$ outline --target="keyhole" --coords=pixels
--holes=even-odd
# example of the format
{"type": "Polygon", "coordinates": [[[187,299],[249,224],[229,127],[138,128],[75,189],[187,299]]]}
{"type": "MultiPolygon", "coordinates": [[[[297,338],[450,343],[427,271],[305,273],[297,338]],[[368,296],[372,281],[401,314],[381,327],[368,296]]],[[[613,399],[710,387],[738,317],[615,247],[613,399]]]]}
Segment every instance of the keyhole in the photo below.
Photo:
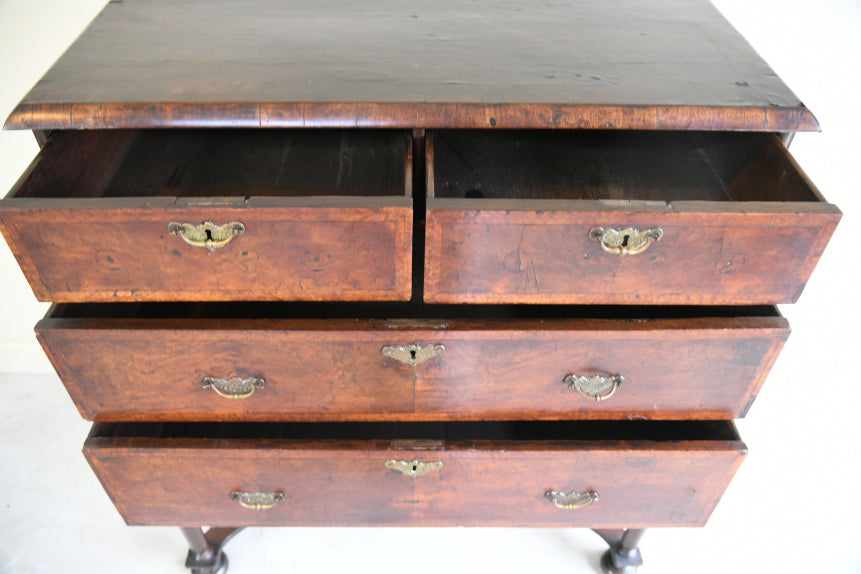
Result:
{"type": "Polygon", "coordinates": [[[412,360],[415,360],[417,356],[417,354],[416,350],[410,350],[410,356],[412,360]]]}
{"type": "Polygon", "coordinates": [[[627,234],[623,236],[622,247],[627,247],[630,236],[627,234]]]}
{"type": "Polygon", "coordinates": [[[418,465],[414,464],[412,466],[412,471],[415,472],[417,471],[417,466],[418,465]]]}
{"type": "Polygon", "coordinates": [[[207,237],[207,241],[211,241],[213,240],[212,233],[210,229],[205,229],[206,237],[207,237]]]}

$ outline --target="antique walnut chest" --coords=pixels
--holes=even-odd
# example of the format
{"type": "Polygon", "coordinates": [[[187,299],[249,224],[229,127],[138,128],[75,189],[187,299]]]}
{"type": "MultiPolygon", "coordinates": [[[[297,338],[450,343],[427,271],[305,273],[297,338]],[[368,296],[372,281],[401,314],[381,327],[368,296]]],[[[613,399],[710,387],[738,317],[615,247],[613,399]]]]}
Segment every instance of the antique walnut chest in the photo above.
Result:
{"type": "Polygon", "coordinates": [[[731,420],[746,415],[790,332],[774,304],[796,302],[840,218],[786,150],[794,132],[818,130],[817,120],[707,2],[624,0],[609,18],[606,3],[503,2],[487,8],[459,0],[412,7],[400,2],[190,2],[124,0],[111,3],[14,110],[5,128],[34,130],[42,151],[0,205],[0,228],[39,300],[56,302],[35,332],[82,416],[95,422],[83,452],[120,514],[129,524],[181,526],[190,543],[187,567],[201,574],[225,568],[223,546],[240,527],[271,525],[572,526],[593,528],[611,545],[601,564],[607,572],[633,572],[641,562],[637,543],[645,527],[704,525],[747,452],[731,420]]]}

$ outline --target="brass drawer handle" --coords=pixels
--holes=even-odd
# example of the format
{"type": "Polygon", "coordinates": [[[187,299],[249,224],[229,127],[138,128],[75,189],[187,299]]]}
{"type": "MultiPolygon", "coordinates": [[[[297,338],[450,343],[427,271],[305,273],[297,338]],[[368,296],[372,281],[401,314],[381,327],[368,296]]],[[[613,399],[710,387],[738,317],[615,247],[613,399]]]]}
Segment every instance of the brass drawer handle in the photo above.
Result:
{"type": "Polygon", "coordinates": [[[578,509],[589,505],[597,501],[599,497],[597,492],[591,490],[586,492],[581,493],[574,491],[567,493],[552,491],[545,492],[544,499],[548,502],[552,503],[557,507],[563,509],[578,509]]]}
{"type": "Polygon", "coordinates": [[[245,232],[245,225],[240,222],[230,222],[218,227],[212,220],[196,225],[188,223],[170,222],[168,226],[168,232],[172,235],[178,235],[189,245],[197,247],[203,247],[209,250],[213,251],[226,245],[236,236],[241,235],[245,232]]]}
{"type": "Polygon", "coordinates": [[[283,502],[285,498],[284,494],[280,492],[265,493],[259,492],[251,492],[233,491],[229,493],[230,499],[236,502],[244,508],[256,510],[264,510],[272,508],[279,503],[283,502]]]}
{"type": "Polygon", "coordinates": [[[620,375],[606,376],[599,375],[585,376],[581,376],[573,374],[568,374],[563,379],[563,384],[567,385],[569,389],[574,389],[584,396],[596,401],[600,401],[608,399],[614,395],[617,389],[624,381],[624,377],[620,375]]]}
{"type": "Polygon", "coordinates": [[[391,459],[384,462],[385,468],[398,471],[405,475],[415,479],[423,476],[432,471],[440,470],[443,466],[442,461],[422,462],[417,460],[409,461],[391,459]]]}
{"type": "Polygon", "coordinates": [[[642,231],[637,228],[630,227],[620,230],[610,228],[594,227],[589,232],[589,238],[600,243],[603,250],[620,256],[638,254],[646,250],[653,241],[660,241],[663,236],[662,228],[655,228],[642,231]]]}
{"type": "Polygon", "coordinates": [[[424,363],[428,360],[440,355],[445,351],[445,346],[441,344],[426,345],[422,346],[417,343],[413,343],[405,346],[397,345],[390,345],[382,347],[381,351],[384,356],[394,359],[400,362],[414,366],[424,363]]]}
{"type": "Polygon", "coordinates": [[[230,399],[244,399],[249,397],[258,389],[262,389],[265,385],[265,380],[258,377],[251,377],[245,378],[237,377],[233,377],[226,379],[215,377],[203,377],[202,382],[204,388],[210,388],[222,397],[230,399]]]}

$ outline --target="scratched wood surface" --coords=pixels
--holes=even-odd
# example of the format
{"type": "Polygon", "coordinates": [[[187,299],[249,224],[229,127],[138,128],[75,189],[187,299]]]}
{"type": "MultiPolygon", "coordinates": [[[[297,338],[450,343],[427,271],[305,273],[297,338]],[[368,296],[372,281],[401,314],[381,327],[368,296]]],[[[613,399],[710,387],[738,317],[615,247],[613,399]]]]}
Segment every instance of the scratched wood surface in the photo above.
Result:
{"type": "Polygon", "coordinates": [[[666,423],[665,434],[656,423],[627,423],[531,424],[462,425],[464,432],[450,432],[451,422],[437,436],[446,442],[411,447],[395,441],[404,432],[414,434],[408,425],[344,425],[329,432],[319,424],[302,427],[274,425],[219,426],[183,425],[189,433],[170,434],[170,423],[152,435],[153,425],[96,425],[84,448],[85,455],[126,523],[144,525],[228,525],[232,526],[319,525],[636,527],[704,524],[747,452],[730,422],[718,423],[666,423]],[[228,497],[231,491],[283,493],[284,502],[266,510],[247,510],[228,497]],[[544,499],[546,491],[596,491],[598,500],[577,510],[558,508],[544,499]],[[416,479],[384,466],[387,460],[442,462],[442,467],[416,479]]]}
{"type": "Polygon", "coordinates": [[[416,4],[385,0],[358,3],[342,0],[305,3],[257,0],[238,3],[227,0],[119,0],[110,2],[96,20],[13,111],[5,126],[16,129],[93,128],[156,126],[252,126],[532,127],[649,129],[817,130],[816,119],[707,0],[624,0],[615,4],[611,16],[602,0],[571,3],[503,0],[489,7],[461,0],[416,4]]]}

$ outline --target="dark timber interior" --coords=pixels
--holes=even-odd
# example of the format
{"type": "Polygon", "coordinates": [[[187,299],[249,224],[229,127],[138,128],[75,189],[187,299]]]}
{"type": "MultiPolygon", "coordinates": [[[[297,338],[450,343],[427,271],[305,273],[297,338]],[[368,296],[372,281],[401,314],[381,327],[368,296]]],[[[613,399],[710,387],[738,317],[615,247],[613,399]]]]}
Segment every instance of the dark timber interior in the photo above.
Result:
{"type": "Polygon", "coordinates": [[[772,317],[779,316],[775,306],[585,306],[551,305],[432,305],[421,303],[283,303],[258,302],[232,302],[228,303],[118,303],[56,304],[48,315],[53,318],[155,319],[299,319],[311,317],[318,319],[411,319],[544,320],[573,319],[606,319],[638,321],[716,317],[772,317]]]}
{"type": "Polygon", "coordinates": [[[93,429],[91,437],[131,438],[144,437],[165,439],[186,438],[215,439],[242,439],[375,440],[420,439],[454,441],[547,441],[570,443],[604,441],[645,441],[664,442],[716,440],[723,441],[738,441],[739,437],[733,424],[728,421],[524,421],[498,421],[493,422],[375,423],[114,423],[97,423],[93,429]]]}
{"type": "MultiPolygon", "coordinates": [[[[653,132],[566,130],[551,131],[467,130],[441,130],[433,133],[433,198],[463,198],[699,201],[819,201],[808,182],[797,172],[775,135],[759,133],[653,132]]],[[[409,193],[405,185],[405,132],[398,130],[289,130],[202,129],[76,131],[54,132],[33,170],[14,192],[14,197],[140,197],[163,196],[193,197],[254,196],[309,197],[318,196],[402,196],[409,193]]]]}
{"type": "Polygon", "coordinates": [[[434,198],[566,199],[590,200],[719,201],[818,201],[809,186],[788,161],[777,138],[770,134],[683,132],[546,131],[441,131],[433,132],[434,198]]]}
{"type": "Polygon", "coordinates": [[[199,197],[214,196],[403,196],[405,192],[405,158],[406,132],[394,130],[285,130],[205,129],[157,130],[116,130],[111,133],[92,131],[55,132],[44,149],[39,164],[17,192],[16,197],[136,197],[159,196],[199,197]],[[111,161],[105,159],[106,154],[117,156],[111,161]]]}

